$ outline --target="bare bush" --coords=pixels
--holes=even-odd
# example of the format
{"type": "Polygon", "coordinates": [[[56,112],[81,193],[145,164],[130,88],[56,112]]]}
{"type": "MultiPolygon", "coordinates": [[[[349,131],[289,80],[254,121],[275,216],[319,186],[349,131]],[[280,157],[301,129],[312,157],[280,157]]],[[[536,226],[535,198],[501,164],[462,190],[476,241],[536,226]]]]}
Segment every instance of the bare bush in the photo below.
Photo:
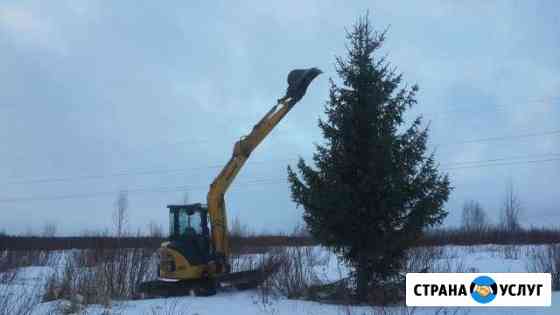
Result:
{"type": "Polygon", "coordinates": [[[311,238],[311,234],[310,233],[307,229],[305,225],[299,224],[297,224],[294,228],[292,232],[291,231],[290,236],[294,237],[305,238],[311,238]]]}
{"type": "Polygon", "coordinates": [[[552,289],[556,291],[560,290],[560,244],[550,244],[541,249],[537,248],[532,249],[532,253],[530,255],[530,260],[528,264],[528,272],[550,273],[552,278],[552,289]]]}
{"type": "Polygon", "coordinates": [[[469,310],[455,307],[439,307],[441,308],[437,308],[434,312],[433,315],[450,315],[469,314],[469,310]]]}
{"type": "MultiPolygon", "coordinates": [[[[109,307],[112,300],[133,298],[139,295],[138,289],[141,282],[155,278],[157,270],[157,259],[152,248],[138,247],[130,248],[124,247],[124,241],[129,239],[128,234],[128,199],[126,191],[121,191],[117,197],[115,204],[116,208],[113,215],[114,233],[116,237],[107,242],[96,242],[93,247],[82,250],[75,250],[67,259],[63,270],[54,274],[48,279],[43,300],[50,300],[64,299],[74,301],[78,297],[78,304],[101,304],[109,307]]],[[[135,239],[141,239],[140,232],[135,239]]]]}
{"type": "MultiPolygon", "coordinates": [[[[137,291],[140,283],[146,280],[155,278],[157,270],[157,259],[153,249],[140,247],[130,248],[125,248],[121,241],[127,239],[128,231],[128,201],[126,192],[120,192],[116,201],[116,207],[113,218],[116,238],[114,240],[117,244],[112,244],[101,242],[96,243],[94,247],[89,249],[73,251],[66,261],[63,271],[55,274],[48,280],[44,300],[65,299],[71,300],[79,295],[82,304],[100,304],[108,306],[112,300],[133,298],[139,295],[137,291]]],[[[135,237],[140,238],[140,233],[135,237]]]]}
{"type": "Polygon", "coordinates": [[[17,315],[24,315],[31,314],[34,308],[39,304],[40,300],[39,294],[42,284],[40,280],[44,275],[35,273],[29,274],[24,267],[33,266],[46,266],[52,263],[51,258],[51,251],[45,251],[21,250],[16,251],[10,250],[0,250],[0,315],[14,314],[17,315]]]}
{"type": "Polygon", "coordinates": [[[506,186],[506,192],[502,208],[500,226],[506,231],[517,231],[521,230],[520,217],[522,211],[522,207],[521,202],[514,189],[513,183],[510,179],[506,186]]]}
{"type": "Polygon", "coordinates": [[[45,250],[4,250],[0,252],[0,272],[21,267],[34,266],[47,266],[51,259],[51,251],[45,250]]]}
{"type": "Polygon", "coordinates": [[[163,238],[164,236],[164,234],[162,226],[153,221],[151,221],[148,226],[148,236],[154,238],[163,238]]]}
{"type": "Polygon", "coordinates": [[[146,315],[183,315],[190,314],[185,310],[185,306],[180,303],[181,299],[175,298],[169,298],[164,300],[163,305],[152,306],[148,312],[145,312],[146,315]]]}
{"type": "Polygon", "coordinates": [[[43,230],[41,236],[44,237],[55,237],[57,232],[57,227],[55,223],[51,222],[47,222],[43,227],[43,230]]]}
{"type": "Polygon", "coordinates": [[[488,226],[487,217],[485,212],[479,202],[473,200],[469,200],[463,205],[462,216],[462,228],[466,231],[473,233],[482,232],[486,230],[488,226]]]}
{"type": "Polygon", "coordinates": [[[77,296],[80,296],[83,304],[101,304],[109,307],[112,300],[127,299],[138,297],[138,287],[141,282],[155,278],[157,270],[157,262],[152,250],[139,248],[131,249],[108,249],[98,248],[94,250],[82,250],[74,251],[67,259],[63,270],[54,274],[48,279],[43,300],[49,300],[64,299],[71,300],[77,296]]]}
{"type": "Polygon", "coordinates": [[[113,220],[115,231],[115,235],[119,238],[124,236],[127,234],[128,220],[129,220],[128,215],[128,193],[125,191],[120,191],[115,202],[115,210],[113,214],[113,220]]]}
{"type": "Polygon", "coordinates": [[[64,313],[69,312],[82,306],[88,304],[96,304],[109,305],[110,299],[103,288],[103,279],[99,270],[95,268],[81,266],[83,262],[82,251],[76,251],[68,255],[63,268],[52,274],[47,280],[43,297],[43,301],[51,301],[60,299],[64,299],[68,301],[77,301],[71,304],[61,303],[58,306],[59,310],[64,313]]]}
{"type": "Polygon", "coordinates": [[[250,235],[248,226],[242,224],[239,218],[240,217],[235,217],[232,221],[231,225],[230,226],[229,233],[230,237],[235,238],[239,238],[246,237],[250,235]]]}
{"type": "Polygon", "coordinates": [[[0,314],[4,315],[5,314],[9,314],[11,310],[10,305],[12,304],[10,300],[11,292],[9,292],[10,286],[14,283],[17,276],[17,269],[7,269],[3,270],[0,270],[0,314]]]}
{"type": "Polygon", "coordinates": [[[419,309],[415,307],[397,306],[378,306],[372,307],[371,311],[367,313],[364,312],[362,308],[356,308],[349,305],[344,305],[341,312],[345,315],[362,315],[366,314],[377,315],[408,315],[421,314],[444,315],[464,315],[469,314],[469,310],[456,307],[448,308],[450,307],[443,307],[435,308],[432,310],[424,310],[420,313],[417,312],[419,309]]]}
{"type": "Polygon", "coordinates": [[[288,247],[286,248],[279,248],[270,253],[270,259],[273,259],[277,267],[276,272],[267,279],[261,287],[260,293],[265,295],[274,294],[284,296],[291,299],[298,298],[312,298],[311,288],[320,285],[321,282],[314,268],[324,263],[316,252],[313,247],[288,247]]]}
{"type": "Polygon", "coordinates": [[[412,248],[407,251],[406,259],[405,272],[424,273],[432,271],[434,266],[435,260],[443,256],[443,248],[438,246],[426,246],[420,247],[412,248]]]}
{"type": "Polygon", "coordinates": [[[229,259],[232,272],[235,272],[251,270],[255,270],[260,268],[266,263],[268,259],[273,259],[265,254],[252,254],[248,255],[236,254],[232,254],[229,259]]]}
{"type": "Polygon", "coordinates": [[[15,268],[0,272],[0,315],[26,315],[31,314],[40,301],[37,293],[40,288],[38,283],[23,278],[24,274],[21,269],[15,268]]]}
{"type": "MultiPolygon", "coordinates": [[[[340,280],[331,283],[327,283],[318,276],[317,267],[325,265],[325,259],[319,255],[315,248],[309,247],[300,247],[298,248],[283,248],[269,254],[280,263],[277,272],[264,283],[259,289],[262,305],[269,305],[271,296],[284,296],[290,298],[306,299],[349,306],[357,302],[355,298],[351,293],[355,285],[351,278],[346,278],[341,275],[340,280]]],[[[443,247],[427,246],[413,248],[408,251],[404,272],[462,272],[467,270],[462,264],[454,259],[445,256],[443,247]]],[[[411,314],[411,309],[405,309],[399,307],[404,301],[405,290],[404,283],[404,278],[399,277],[398,279],[391,279],[379,284],[379,290],[373,290],[368,300],[377,314],[381,311],[385,314],[411,314]],[[394,305],[391,307],[382,307],[378,305],[394,305]]],[[[354,310],[348,306],[347,310],[354,310]]]]}
{"type": "Polygon", "coordinates": [[[519,257],[519,249],[518,245],[512,244],[508,244],[500,247],[504,258],[507,259],[518,259],[519,257]]]}
{"type": "MultiPolygon", "coordinates": [[[[413,309],[398,306],[404,304],[406,292],[405,283],[405,273],[412,273],[443,272],[450,272],[454,264],[448,257],[444,257],[444,248],[437,246],[420,246],[411,248],[407,250],[403,267],[402,272],[397,276],[377,282],[374,289],[368,295],[368,304],[372,306],[373,314],[413,314],[413,309]]],[[[358,302],[351,296],[347,296],[346,300],[340,302],[348,304],[358,302]]],[[[347,283],[348,292],[350,288],[347,283]]]]}
{"type": "MultiPolygon", "coordinates": [[[[364,307],[356,307],[352,305],[342,305],[340,308],[341,312],[338,312],[344,315],[408,315],[412,315],[417,314],[418,308],[414,307],[400,306],[372,306],[369,312],[364,311],[364,307]]],[[[419,314],[447,315],[451,315],[466,314],[469,312],[467,311],[460,312],[459,308],[455,308],[453,311],[442,307],[443,308],[434,309],[433,313],[423,312],[419,314]]]]}
{"type": "Polygon", "coordinates": [[[371,314],[374,315],[411,315],[415,314],[417,309],[414,307],[382,307],[377,306],[372,308],[372,310],[371,314]]]}

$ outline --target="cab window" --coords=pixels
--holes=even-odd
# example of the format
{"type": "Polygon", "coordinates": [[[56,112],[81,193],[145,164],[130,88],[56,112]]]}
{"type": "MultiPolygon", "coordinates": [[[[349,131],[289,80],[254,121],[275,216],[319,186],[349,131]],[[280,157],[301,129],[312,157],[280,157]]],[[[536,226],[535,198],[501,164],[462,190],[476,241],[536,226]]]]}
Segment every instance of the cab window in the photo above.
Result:
{"type": "Polygon", "coordinates": [[[178,234],[181,236],[198,235],[202,233],[200,213],[196,212],[189,215],[186,210],[181,209],[178,213],[178,234]]]}

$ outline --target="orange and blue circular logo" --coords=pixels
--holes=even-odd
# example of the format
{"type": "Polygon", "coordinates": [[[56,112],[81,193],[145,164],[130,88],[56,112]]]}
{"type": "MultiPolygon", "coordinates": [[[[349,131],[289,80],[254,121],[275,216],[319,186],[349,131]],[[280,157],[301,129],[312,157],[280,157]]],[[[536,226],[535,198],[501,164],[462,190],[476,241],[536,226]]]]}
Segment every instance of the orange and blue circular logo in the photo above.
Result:
{"type": "Polygon", "coordinates": [[[496,282],[491,278],[487,276],[479,276],[473,280],[470,286],[470,293],[472,298],[479,303],[484,304],[488,303],[494,300],[496,296],[498,288],[496,282]]]}

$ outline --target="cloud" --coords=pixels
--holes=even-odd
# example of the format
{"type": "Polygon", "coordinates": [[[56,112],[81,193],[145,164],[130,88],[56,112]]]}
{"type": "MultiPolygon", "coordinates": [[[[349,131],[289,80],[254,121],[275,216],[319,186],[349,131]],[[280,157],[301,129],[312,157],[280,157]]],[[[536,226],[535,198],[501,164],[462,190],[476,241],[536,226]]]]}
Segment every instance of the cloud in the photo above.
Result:
{"type": "Polygon", "coordinates": [[[20,5],[4,5],[0,7],[0,32],[7,34],[14,43],[29,46],[30,49],[37,48],[41,48],[53,52],[61,54],[65,54],[67,48],[62,38],[60,33],[52,19],[39,13],[36,7],[20,5]]]}
{"type": "MultiPolygon", "coordinates": [[[[420,84],[419,103],[414,110],[431,122],[430,144],[439,145],[475,139],[552,130],[560,119],[558,38],[555,26],[559,10],[530,2],[461,3],[445,1],[409,3],[369,1],[347,3],[322,1],[264,3],[257,1],[235,3],[168,1],[164,3],[125,1],[31,1],[0,3],[0,68],[5,74],[0,79],[0,137],[11,153],[0,156],[0,175],[20,178],[67,177],[131,170],[197,168],[197,173],[110,177],[103,180],[35,185],[3,185],[2,198],[116,190],[126,187],[151,187],[185,185],[204,187],[192,193],[193,202],[204,200],[205,188],[220,169],[206,167],[227,162],[234,141],[246,134],[285,90],[287,71],[296,67],[319,66],[325,73],[315,81],[306,97],[256,150],[236,183],[262,178],[285,178],[287,159],[312,155],[314,142],[323,141],[316,123],[328,94],[327,78],[339,79],[333,68],[334,55],[345,55],[344,31],[368,8],[376,30],[390,26],[383,53],[404,75],[404,82],[420,84]],[[547,99],[538,109],[522,106],[535,99],[547,99]]],[[[479,198],[484,205],[499,204],[504,179],[512,175],[526,195],[527,203],[540,211],[553,204],[554,184],[559,167],[532,164],[453,171],[456,188],[449,206],[453,211],[467,198],[479,198]],[[535,172],[530,183],[525,183],[529,172],[535,172]]],[[[261,187],[238,185],[228,196],[229,215],[246,214],[247,225],[291,229],[301,218],[290,198],[286,182],[261,187]],[[262,211],[262,204],[270,204],[270,209],[262,211]]],[[[442,164],[553,152],[559,146],[560,136],[551,136],[503,142],[441,146],[435,156],[442,164]]],[[[1,223],[22,222],[21,215],[34,215],[36,221],[53,216],[78,220],[84,213],[75,209],[85,207],[100,217],[110,217],[112,197],[87,200],[69,200],[64,202],[0,204],[0,211],[16,210],[1,223]],[[37,214],[37,206],[46,210],[37,214]]],[[[136,218],[153,219],[165,225],[164,204],[180,199],[181,192],[164,194],[130,194],[136,218]]],[[[17,231],[24,223],[15,223],[7,229],[17,231]]],[[[81,226],[61,226],[72,233],[81,226]]]]}

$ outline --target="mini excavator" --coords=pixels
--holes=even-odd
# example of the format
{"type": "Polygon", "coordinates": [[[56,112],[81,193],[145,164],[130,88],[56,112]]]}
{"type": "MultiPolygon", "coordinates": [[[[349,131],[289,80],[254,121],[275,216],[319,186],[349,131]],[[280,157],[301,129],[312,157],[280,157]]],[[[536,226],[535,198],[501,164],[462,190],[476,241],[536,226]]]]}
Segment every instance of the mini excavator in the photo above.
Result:
{"type": "Polygon", "coordinates": [[[288,83],[287,91],[253,128],[249,134],[235,143],[231,158],[211,184],[207,196],[207,204],[198,203],[185,205],[168,205],[169,213],[169,240],[163,243],[158,251],[160,260],[159,265],[158,279],[141,283],[138,290],[145,296],[176,296],[192,294],[203,296],[215,295],[218,288],[227,285],[232,285],[240,289],[255,287],[264,280],[272,272],[273,266],[262,266],[256,270],[232,272],[229,261],[230,251],[224,195],[253,151],[304,95],[311,81],[323,72],[315,67],[307,69],[297,69],[290,72],[287,79],[288,83]]]}

